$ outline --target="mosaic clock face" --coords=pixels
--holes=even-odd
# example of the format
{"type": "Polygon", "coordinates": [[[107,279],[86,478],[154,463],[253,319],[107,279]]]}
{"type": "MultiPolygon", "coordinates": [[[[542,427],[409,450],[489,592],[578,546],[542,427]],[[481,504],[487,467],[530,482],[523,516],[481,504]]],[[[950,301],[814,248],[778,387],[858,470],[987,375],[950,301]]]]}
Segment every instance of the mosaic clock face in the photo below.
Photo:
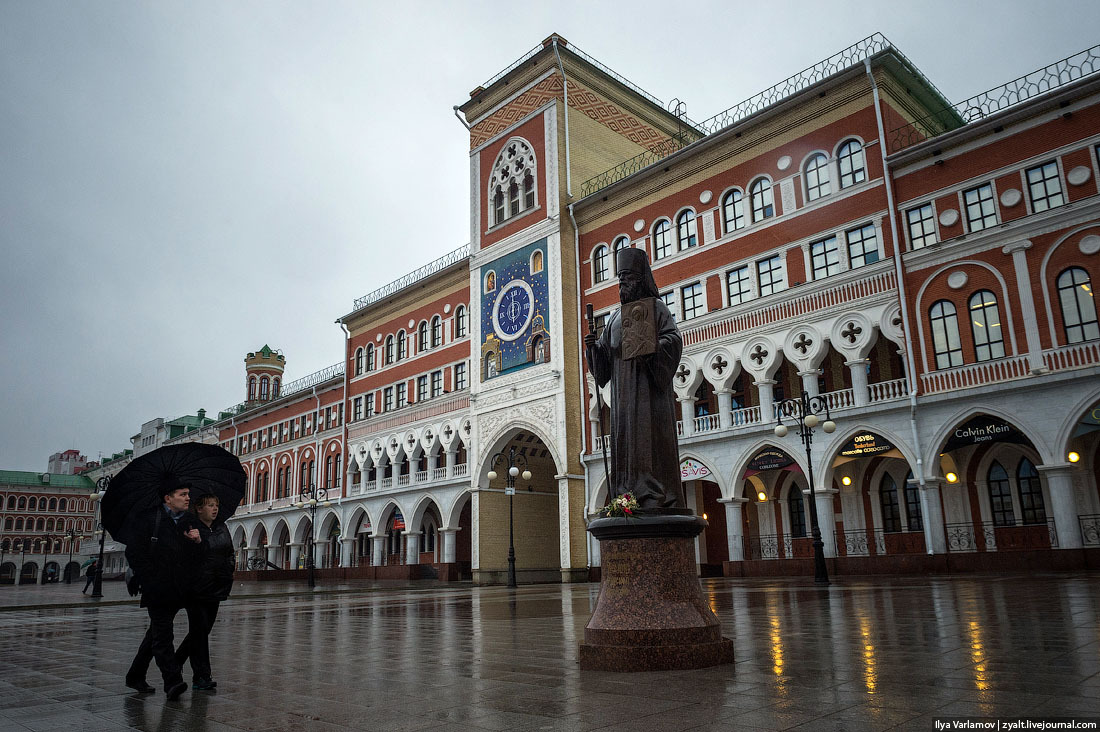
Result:
{"type": "Polygon", "coordinates": [[[521,336],[525,331],[530,323],[534,313],[533,303],[534,297],[531,286],[523,280],[512,280],[502,288],[494,303],[492,318],[494,331],[501,340],[508,341],[513,341],[521,336]]]}

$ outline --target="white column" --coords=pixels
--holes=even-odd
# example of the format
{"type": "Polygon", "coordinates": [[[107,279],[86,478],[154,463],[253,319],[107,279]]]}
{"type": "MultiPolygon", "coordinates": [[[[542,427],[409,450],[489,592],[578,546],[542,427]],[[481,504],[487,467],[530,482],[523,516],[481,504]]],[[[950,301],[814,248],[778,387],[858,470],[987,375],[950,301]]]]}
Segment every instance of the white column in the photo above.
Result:
{"type": "MultiPolygon", "coordinates": [[[[836,557],[835,520],[833,502],[833,497],[838,491],[815,488],[815,494],[819,526],[822,540],[824,545],[823,549],[824,557],[836,557]]],[[[809,499],[807,490],[804,494],[809,499]]]]}
{"type": "Polygon", "coordinates": [[[811,397],[819,396],[819,383],[818,378],[821,370],[798,371],[798,374],[801,378],[802,386],[803,390],[811,397]]]}
{"type": "MultiPolygon", "coordinates": [[[[944,532],[944,520],[940,489],[940,482],[936,480],[928,480],[921,494],[923,511],[922,520],[926,551],[937,554],[942,554],[947,552],[946,538],[944,532]]],[[[911,483],[916,484],[915,478],[911,483]]]]}
{"type": "Polygon", "coordinates": [[[688,397],[686,398],[676,397],[680,404],[682,427],[682,436],[688,436],[694,434],[694,397],[688,397]]]}
{"type": "Polygon", "coordinates": [[[771,379],[764,379],[752,382],[758,391],[758,402],[760,406],[761,416],[762,423],[767,424],[775,421],[775,415],[773,407],[774,399],[774,387],[777,382],[771,379]]]}
{"type": "Polygon", "coordinates": [[[453,477],[457,456],[457,446],[454,450],[448,448],[446,452],[445,461],[446,473],[447,477],[453,477]]]}
{"type": "Polygon", "coordinates": [[[717,397],[720,423],[720,429],[726,429],[732,426],[732,391],[728,389],[720,389],[715,391],[717,397]]]}
{"type": "Polygon", "coordinates": [[[304,544],[300,543],[291,543],[287,545],[286,550],[289,556],[285,558],[289,563],[290,569],[297,569],[299,566],[299,556],[303,554],[303,560],[302,567],[306,568],[304,553],[303,552],[304,544]]]}
{"type": "Polygon", "coordinates": [[[408,565],[419,564],[419,542],[420,532],[408,532],[404,532],[405,546],[404,564],[408,565]]]}
{"type": "Polygon", "coordinates": [[[460,529],[439,529],[439,538],[442,545],[442,559],[443,563],[456,563],[456,553],[457,533],[460,529]]]}
{"type": "Polygon", "coordinates": [[[743,498],[719,499],[719,503],[725,503],[728,553],[730,561],[744,561],[744,553],[743,520],[742,518],[743,507],[747,500],[743,498]]]}
{"type": "Polygon", "coordinates": [[[280,547],[277,545],[268,544],[267,546],[266,557],[267,561],[273,564],[277,564],[276,560],[278,551],[280,547]]]}
{"type": "Polygon", "coordinates": [[[1039,472],[1045,477],[1051,502],[1051,512],[1057,533],[1058,548],[1063,549],[1080,548],[1083,544],[1079,525],[1078,510],[1073,482],[1073,467],[1069,464],[1057,464],[1048,466],[1038,466],[1039,472]]]}
{"type": "Polygon", "coordinates": [[[371,537],[371,543],[372,556],[371,565],[376,566],[383,566],[385,547],[385,543],[388,538],[384,535],[375,535],[371,537]]]}
{"type": "Polygon", "coordinates": [[[341,539],[340,566],[345,567],[349,567],[353,564],[352,560],[356,539],[353,535],[352,537],[341,539]]]}
{"type": "Polygon", "coordinates": [[[433,452],[428,454],[428,461],[429,481],[438,465],[439,461],[439,456],[438,452],[433,452]]]}
{"type": "Polygon", "coordinates": [[[868,378],[866,368],[868,363],[868,359],[856,359],[858,360],[846,361],[845,364],[850,370],[854,398],[856,406],[866,406],[869,402],[869,393],[868,378]]]}
{"type": "MultiPolygon", "coordinates": [[[[1027,264],[1026,252],[1033,244],[1027,240],[1021,240],[1007,245],[1002,249],[1003,253],[1012,255],[1018,294],[1017,302],[1023,317],[1030,368],[1033,374],[1047,371],[1042,355],[1039,327],[1031,284],[1031,273],[1027,264]]],[[[1003,307],[1007,309],[1009,306],[1006,302],[1003,307]]]]}

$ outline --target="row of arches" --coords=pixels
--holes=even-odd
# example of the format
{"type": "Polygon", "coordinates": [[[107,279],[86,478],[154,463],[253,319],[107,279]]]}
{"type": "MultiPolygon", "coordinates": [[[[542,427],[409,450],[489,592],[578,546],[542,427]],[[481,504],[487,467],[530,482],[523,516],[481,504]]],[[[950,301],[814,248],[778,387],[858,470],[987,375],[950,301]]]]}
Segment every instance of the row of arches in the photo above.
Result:
{"type": "Polygon", "coordinates": [[[0,585],[23,584],[44,584],[72,580],[76,580],[80,573],[80,565],[76,561],[65,563],[54,561],[46,561],[40,564],[38,560],[26,560],[19,564],[11,561],[0,562],[0,585]]]}
{"type": "Polygon", "coordinates": [[[247,385],[248,401],[256,401],[254,400],[267,401],[273,399],[278,399],[280,395],[281,382],[280,377],[276,377],[249,375],[247,385]]]}
{"type": "MultiPolygon", "coordinates": [[[[88,511],[88,498],[77,498],[17,495],[11,494],[6,497],[6,511],[24,511],[57,512],[64,513],[68,512],[81,513],[88,511]]],[[[0,495],[0,506],[4,503],[5,499],[3,495],[0,495]]]]}
{"type": "Polygon", "coordinates": [[[65,531],[91,531],[92,519],[70,519],[47,517],[39,517],[5,516],[2,529],[7,532],[34,531],[42,532],[65,531]]]}
{"type": "Polygon", "coordinates": [[[449,341],[446,340],[444,317],[437,314],[420,322],[415,331],[415,352],[409,344],[410,336],[405,329],[400,329],[395,333],[386,335],[382,346],[376,348],[374,343],[369,343],[356,349],[353,358],[353,375],[358,376],[398,362],[420,353],[437,348],[448,342],[463,338],[467,335],[468,327],[467,308],[458,304],[451,319],[451,336],[449,341]]]}

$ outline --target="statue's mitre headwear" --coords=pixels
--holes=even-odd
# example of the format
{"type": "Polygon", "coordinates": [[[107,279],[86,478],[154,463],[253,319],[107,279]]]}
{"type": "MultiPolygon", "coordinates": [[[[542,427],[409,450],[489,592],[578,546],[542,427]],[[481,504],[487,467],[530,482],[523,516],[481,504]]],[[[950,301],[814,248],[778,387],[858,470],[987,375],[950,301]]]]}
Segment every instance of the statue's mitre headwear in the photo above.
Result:
{"type": "Polygon", "coordinates": [[[626,247],[616,252],[616,273],[628,271],[643,275],[650,271],[650,268],[646,252],[643,250],[630,247],[626,247]]]}

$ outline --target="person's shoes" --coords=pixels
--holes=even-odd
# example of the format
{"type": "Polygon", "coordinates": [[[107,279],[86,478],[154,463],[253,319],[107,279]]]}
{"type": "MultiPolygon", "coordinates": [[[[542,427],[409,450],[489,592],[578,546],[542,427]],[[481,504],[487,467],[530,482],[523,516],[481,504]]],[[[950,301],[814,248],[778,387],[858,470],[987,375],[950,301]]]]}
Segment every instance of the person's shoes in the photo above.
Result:
{"type": "Polygon", "coordinates": [[[175,682],[166,688],[166,696],[169,701],[175,701],[187,690],[187,686],[184,681],[180,680],[181,681],[175,682]]]}
{"type": "Polygon", "coordinates": [[[192,687],[193,690],[206,691],[211,691],[216,689],[218,683],[207,677],[201,677],[194,680],[192,687]]]}
{"type": "Polygon", "coordinates": [[[146,679],[136,679],[127,677],[125,681],[126,686],[140,693],[150,693],[155,692],[155,688],[147,683],[146,679]]]}

